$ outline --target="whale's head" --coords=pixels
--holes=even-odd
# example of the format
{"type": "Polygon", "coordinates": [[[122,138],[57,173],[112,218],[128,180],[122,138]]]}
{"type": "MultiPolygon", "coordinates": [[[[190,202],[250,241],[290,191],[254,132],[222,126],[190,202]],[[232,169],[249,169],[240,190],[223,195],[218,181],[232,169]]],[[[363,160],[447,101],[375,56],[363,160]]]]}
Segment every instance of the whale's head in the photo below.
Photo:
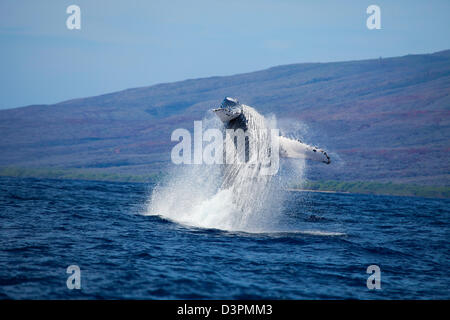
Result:
{"type": "Polygon", "coordinates": [[[220,119],[221,121],[225,123],[230,121],[238,117],[242,112],[242,107],[237,99],[229,97],[226,97],[221,104],[219,108],[216,108],[212,110],[220,119]]]}

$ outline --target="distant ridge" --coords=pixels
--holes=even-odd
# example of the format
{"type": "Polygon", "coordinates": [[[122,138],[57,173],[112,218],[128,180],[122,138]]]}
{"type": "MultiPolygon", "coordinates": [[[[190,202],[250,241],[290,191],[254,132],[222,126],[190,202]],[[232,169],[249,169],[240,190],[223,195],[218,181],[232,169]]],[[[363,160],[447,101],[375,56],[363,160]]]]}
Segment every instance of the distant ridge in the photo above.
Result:
{"type": "Polygon", "coordinates": [[[368,181],[450,186],[450,164],[448,160],[450,143],[450,49],[432,54],[408,55],[400,57],[344,62],[291,64],[254,72],[229,76],[194,79],[125,90],[93,97],[74,99],[51,105],[36,105],[0,111],[0,167],[67,169],[81,169],[99,173],[125,175],[153,175],[164,171],[170,156],[170,132],[179,127],[191,129],[195,120],[200,120],[211,107],[218,104],[224,96],[236,96],[242,102],[253,106],[263,113],[274,113],[283,125],[288,123],[287,118],[304,124],[299,133],[306,142],[313,142],[330,151],[335,161],[328,167],[309,164],[308,177],[312,180],[368,181]]]}

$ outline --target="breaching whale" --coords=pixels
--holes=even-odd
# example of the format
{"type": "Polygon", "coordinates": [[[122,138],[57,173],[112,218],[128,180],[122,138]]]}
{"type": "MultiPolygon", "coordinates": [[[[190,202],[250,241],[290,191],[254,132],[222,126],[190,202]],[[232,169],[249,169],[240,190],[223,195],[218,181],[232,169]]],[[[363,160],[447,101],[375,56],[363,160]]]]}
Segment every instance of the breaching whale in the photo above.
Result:
{"type": "MultiPolygon", "coordinates": [[[[274,117],[266,118],[251,107],[240,103],[235,99],[226,97],[220,107],[212,110],[205,119],[206,129],[199,144],[196,138],[196,124],[194,124],[194,139],[198,146],[194,145],[194,153],[202,155],[202,161],[192,166],[184,166],[170,175],[166,186],[157,186],[152,193],[150,212],[155,213],[182,223],[199,227],[216,228],[228,230],[253,231],[268,231],[267,227],[274,231],[278,223],[276,217],[283,212],[283,201],[291,194],[284,191],[303,182],[304,162],[297,159],[285,159],[281,161],[280,157],[303,158],[330,163],[330,159],[324,150],[281,136],[274,117]]],[[[197,136],[204,128],[197,126],[197,136]]],[[[182,149],[184,157],[186,149],[182,149]]],[[[193,146],[188,143],[188,148],[193,146]]]]}
{"type": "MultiPolygon", "coordinates": [[[[248,126],[249,116],[253,118],[256,116],[262,118],[262,116],[250,107],[240,103],[236,98],[226,97],[220,106],[212,110],[219,118],[223,122],[226,129],[241,129],[246,131],[248,126]]],[[[278,136],[279,148],[279,153],[280,157],[305,159],[322,162],[326,164],[330,164],[331,160],[327,153],[323,149],[308,145],[299,140],[292,139],[282,136],[278,136]]]]}

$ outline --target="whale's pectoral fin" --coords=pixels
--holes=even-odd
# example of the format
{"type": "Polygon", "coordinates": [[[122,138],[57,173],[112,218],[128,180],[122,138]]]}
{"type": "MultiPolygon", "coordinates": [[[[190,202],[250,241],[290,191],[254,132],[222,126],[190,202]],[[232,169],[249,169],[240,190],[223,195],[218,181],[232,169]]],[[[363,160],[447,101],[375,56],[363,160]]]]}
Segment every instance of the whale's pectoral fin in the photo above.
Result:
{"type": "Polygon", "coordinates": [[[307,159],[311,160],[318,161],[328,164],[331,162],[330,158],[324,150],[308,145],[300,141],[291,139],[281,136],[279,138],[279,148],[281,157],[292,158],[307,159]]]}

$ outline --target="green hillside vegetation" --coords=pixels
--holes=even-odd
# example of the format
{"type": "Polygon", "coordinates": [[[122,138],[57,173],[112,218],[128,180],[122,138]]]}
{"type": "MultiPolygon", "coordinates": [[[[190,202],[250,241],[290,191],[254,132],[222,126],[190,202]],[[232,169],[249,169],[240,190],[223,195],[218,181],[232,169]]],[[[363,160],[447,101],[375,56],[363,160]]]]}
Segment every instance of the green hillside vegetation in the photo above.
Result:
{"type": "MultiPolygon", "coordinates": [[[[323,191],[341,192],[382,195],[412,196],[435,198],[450,198],[450,187],[444,186],[423,186],[411,184],[402,184],[354,181],[309,181],[304,184],[295,186],[294,189],[304,190],[323,191]]],[[[44,168],[27,168],[7,167],[5,168],[0,168],[0,176],[12,177],[29,178],[63,179],[72,180],[89,180],[119,182],[150,183],[156,183],[163,177],[164,173],[141,175],[130,175],[124,174],[102,173],[80,169],[66,169],[44,168]]]]}
{"type": "Polygon", "coordinates": [[[406,196],[430,197],[435,198],[450,198],[450,187],[446,186],[423,186],[412,184],[406,184],[384,183],[365,181],[367,182],[357,181],[313,181],[309,181],[304,185],[296,187],[302,189],[320,191],[329,191],[368,194],[389,195],[406,196]]]}
{"type": "Polygon", "coordinates": [[[153,183],[157,182],[161,176],[160,174],[138,175],[133,175],[119,174],[100,172],[78,169],[66,169],[44,168],[27,168],[8,167],[0,169],[0,176],[26,178],[58,179],[75,180],[91,180],[100,181],[123,182],[153,183]]]}

